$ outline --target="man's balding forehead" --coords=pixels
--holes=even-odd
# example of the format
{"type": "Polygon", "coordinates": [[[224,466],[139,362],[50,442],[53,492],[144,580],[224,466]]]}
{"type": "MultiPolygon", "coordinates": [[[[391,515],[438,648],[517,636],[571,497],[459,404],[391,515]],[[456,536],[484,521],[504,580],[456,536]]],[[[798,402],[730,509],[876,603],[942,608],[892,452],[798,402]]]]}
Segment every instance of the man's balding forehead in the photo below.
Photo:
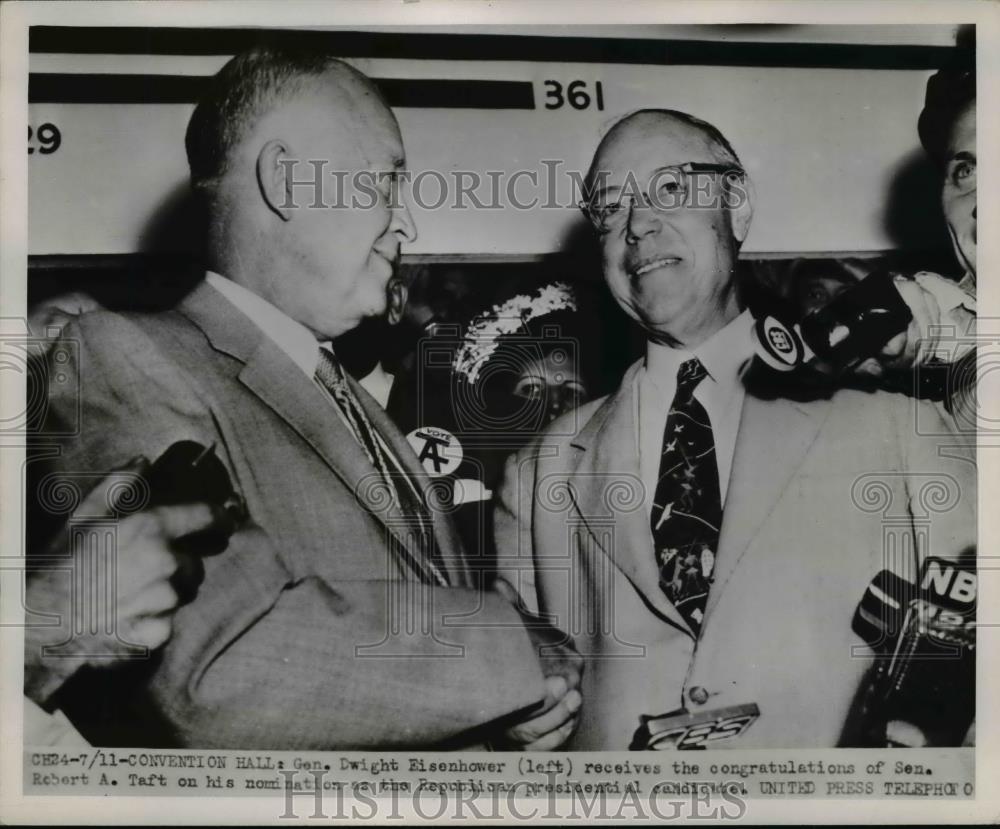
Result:
{"type": "Polygon", "coordinates": [[[706,145],[719,161],[740,165],[739,158],[726,138],[716,127],[705,121],[682,111],[665,109],[644,109],[624,116],[611,127],[601,140],[595,152],[586,180],[588,186],[593,185],[594,179],[598,172],[597,163],[609,145],[614,142],[623,140],[622,135],[633,129],[644,138],[661,130],[679,128],[697,133],[704,138],[706,145]]]}
{"type": "Polygon", "coordinates": [[[227,171],[234,150],[259,121],[281,106],[310,95],[318,102],[343,112],[345,124],[361,118],[373,123],[378,119],[395,120],[375,83],[360,71],[335,57],[320,51],[291,50],[272,46],[262,46],[237,55],[216,74],[191,117],[185,139],[193,187],[206,190],[212,190],[227,171]]]}
{"type": "Polygon", "coordinates": [[[389,107],[377,85],[369,78],[358,70],[339,60],[332,61],[328,67],[320,73],[303,74],[298,78],[295,91],[282,96],[285,101],[297,94],[317,94],[335,107],[351,110],[358,114],[363,113],[367,107],[370,112],[382,110],[391,113],[389,107]]]}
{"type": "MultiPolygon", "coordinates": [[[[390,122],[398,131],[398,124],[395,116],[377,85],[367,76],[346,64],[340,64],[335,71],[333,79],[345,115],[347,128],[354,136],[366,163],[371,160],[366,152],[368,135],[366,129],[371,126],[373,121],[390,122]]],[[[405,166],[405,156],[399,153],[390,160],[393,168],[401,168],[405,166]]]]}
{"type": "Polygon", "coordinates": [[[385,104],[380,90],[373,80],[359,70],[343,61],[334,59],[322,74],[316,77],[320,79],[324,79],[331,83],[345,95],[356,97],[373,97],[385,104]]]}

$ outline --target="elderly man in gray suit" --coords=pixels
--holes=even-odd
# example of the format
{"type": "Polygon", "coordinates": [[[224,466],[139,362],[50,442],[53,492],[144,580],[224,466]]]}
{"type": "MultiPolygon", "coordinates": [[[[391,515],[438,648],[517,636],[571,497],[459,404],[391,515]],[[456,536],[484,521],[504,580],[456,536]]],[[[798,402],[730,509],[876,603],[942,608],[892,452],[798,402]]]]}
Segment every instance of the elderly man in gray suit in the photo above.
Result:
{"type": "MultiPolygon", "coordinates": [[[[192,183],[208,204],[208,273],[173,310],[149,314],[92,312],[63,331],[78,356],[60,369],[76,374],[82,399],[80,434],[65,441],[56,470],[106,470],[137,454],[155,458],[176,440],[192,440],[215,448],[247,506],[248,520],[221,554],[206,558],[198,595],[176,616],[175,632],[141,685],[118,695],[124,708],[105,711],[112,705],[79,688],[66,707],[93,741],[106,742],[109,723],[123,742],[201,747],[290,749],[464,747],[490,742],[519,748],[554,749],[570,734],[579,704],[580,659],[551,631],[525,620],[503,596],[477,588],[449,517],[434,505],[428,481],[405,439],[371,398],[344,372],[328,342],[386,308],[386,290],[402,245],[417,236],[404,191],[405,154],[396,120],[369,78],[329,56],[259,48],[233,59],[221,70],[191,118],[186,138],[192,183]],[[314,190],[297,185],[320,172],[314,190]]],[[[50,424],[76,417],[77,397],[51,388],[50,424]]]]}

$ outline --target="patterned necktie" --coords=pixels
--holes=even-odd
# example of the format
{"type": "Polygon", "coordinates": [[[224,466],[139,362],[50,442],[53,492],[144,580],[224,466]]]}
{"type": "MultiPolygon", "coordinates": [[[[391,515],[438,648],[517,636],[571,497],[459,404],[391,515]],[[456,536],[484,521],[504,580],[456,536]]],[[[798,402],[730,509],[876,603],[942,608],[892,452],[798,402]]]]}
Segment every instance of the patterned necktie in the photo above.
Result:
{"type": "Polygon", "coordinates": [[[421,554],[415,557],[406,544],[401,551],[411,567],[423,581],[446,586],[449,582],[436,543],[431,517],[427,506],[414,481],[393,460],[347,381],[340,363],[333,354],[321,347],[315,377],[326,390],[342,413],[356,439],[379,474],[388,491],[406,519],[407,535],[421,554]]]}
{"type": "Polygon", "coordinates": [[[660,577],[660,587],[688,622],[695,634],[699,634],[712,576],[722,517],[722,507],[713,433],[707,411],[693,396],[696,387],[707,375],[707,371],[697,358],[683,362],[678,371],[676,393],[666,421],[658,478],[651,517],[651,525],[660,577]]]}

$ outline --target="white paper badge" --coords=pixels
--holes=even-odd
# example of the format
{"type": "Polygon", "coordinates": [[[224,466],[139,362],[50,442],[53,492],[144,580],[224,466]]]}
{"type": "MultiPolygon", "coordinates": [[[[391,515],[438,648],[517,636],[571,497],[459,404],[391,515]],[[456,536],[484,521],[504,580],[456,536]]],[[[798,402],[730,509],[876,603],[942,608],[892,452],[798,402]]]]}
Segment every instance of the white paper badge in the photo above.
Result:
{"type": "Polygon", "coordinates": [[[463,460],[463,449],[458,439],[448,431],[437,427],[418,427],[407,435],[407,439],[428,475],[432,477],[439,477],[447,475],[455,471],[463,460]]]}

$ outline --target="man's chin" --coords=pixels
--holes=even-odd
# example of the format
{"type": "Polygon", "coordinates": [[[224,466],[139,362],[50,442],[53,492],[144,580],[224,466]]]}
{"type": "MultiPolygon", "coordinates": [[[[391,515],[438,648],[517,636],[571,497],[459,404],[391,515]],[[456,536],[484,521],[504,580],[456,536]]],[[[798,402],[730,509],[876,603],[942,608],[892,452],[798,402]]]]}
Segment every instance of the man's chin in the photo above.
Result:
{"type": "Polygon", "coordinates": [[[389,303],[388,298],[384,293],[378,300],[374,300],[369,307],[368,311],[363,315],[367,318],[374,317],[381,317],[385,316],[389,308],[389,303]]]}

